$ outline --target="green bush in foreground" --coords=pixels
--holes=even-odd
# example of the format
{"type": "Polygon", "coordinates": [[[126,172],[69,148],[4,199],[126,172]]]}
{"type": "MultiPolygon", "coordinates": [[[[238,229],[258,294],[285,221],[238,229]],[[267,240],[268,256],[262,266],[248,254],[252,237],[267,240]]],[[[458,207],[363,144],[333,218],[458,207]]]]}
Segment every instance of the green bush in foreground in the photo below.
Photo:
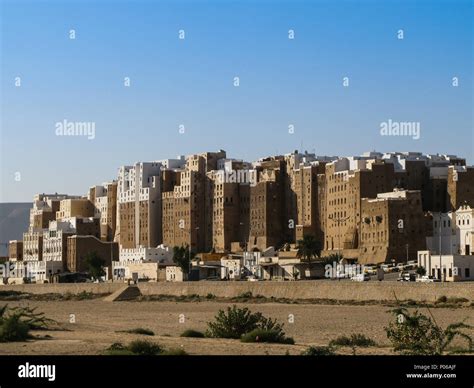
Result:
{"type": "Polygon", "coordinates": [[[22,321],[18,315],[12,315],[4,319],[3,319],[0,325],[0,342],[11,342],[26,341],[31,336],[29,335],[30,327],[26,323],[22,321]]]}
{"type": "Polygon", "coordinates": [[[205,336],[205,334],[199,331],[191,329],[187,329],[189,330],[185,330],[180,336],[180,337],[199,338],[204,338],[205,336]]]}
{"type": "Polygon", "coordinates": [[[35,313],[36,308],[22,307],[9,307],[5,305],[0,308],[0,342],[6,342],[25,341],[32,336],[28,333],[32,330],[46,330],[50,324],[54,322],[54,321],[45,317],[43,313],[35,313]]]}
{"type": "Polygon", "coordinates": [[[227,311],[219,310],[214,322],[208,322],[208,336],[218,338],[227,338],[238,339],[243,335],[259,327],[262,315],[259,313],[253,313],[247,308],[240,309],[236,305],[227,308],[227,311]]]}
{"type": "MultiPolygon", "coordinates": [[[[473,327],[463,322],[457,322],[449,325],[444,329],[438,326],[434,320],[429,317],[422,314],[416,309],[412,314],[405,308],[397,308],[390,311],[395,316],[395,322],[390,322],[388,327],[385,328],[387,337],[391,342],[396,352],[413,355],[442,355],[448,353],[447,349],[455,337],[463,339],[467,342],[467,346],[464,350],[471,353],[474,350],[471,336],[465,332],[473,329],[473,327]]],[[[463,350],[459,348],[455,351],[463,350]]]]}
{"type": "Polygon", "coordinates": [[[225,310],[219,310],[214,322],[209,322],[208,325],[207,337],[241,339],[245,342],[266,342],[289,343],[294,342],[291,338],[287,339],[283,330],[283,325],[272,319],[264,317],[260,312],[253,313],[247,308],[239,308],[235,305],[225,310]]]}
{"type": "Polygon", "coordinates": [[[245,334],[241,338],[241,342],[252,343],[260,343],[258,342],[267,343],[295,344],[294,339],[289,337],[285,337],[284,333],[280,331],[274,330],[268,330],[259,328],[245,334]]]}

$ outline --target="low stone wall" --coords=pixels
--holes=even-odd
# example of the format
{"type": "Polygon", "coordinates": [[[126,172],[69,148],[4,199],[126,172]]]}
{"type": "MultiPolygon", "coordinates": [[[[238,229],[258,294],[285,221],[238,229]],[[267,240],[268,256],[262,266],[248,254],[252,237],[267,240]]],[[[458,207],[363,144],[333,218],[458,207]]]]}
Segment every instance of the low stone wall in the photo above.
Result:
{"type": "Polygon", "coordinates": [[[322,280],[318,281],[276,282],[208,282],[172,283],[146,283],[138,285],[143,295],[155,295],[159,294],[172,295],[186,295],[197,294],[201,296],[212,294],[218,297],[234,297],[246,292],[252,292],[253,296],[261,295],[268,298],[309,299],[361,300],[406,300],[410,299],[418,301],[436,301],[440,296],[453,297],[461,297],[474,301],[474,282],[464,283],[411,283],[370,281],[370,282],[344,282],[322,280]]]}
{"type": "Polygon", "coordinates": [[[112,293],[125,286],[125,283],[100,283],[102,284],[94,283],[51,283],[49,284],[29,284],[7,285],[0,285],[0,292],[9,290],[35,294],[43,294],[54,293],[63,294],[70,293],[75,294],[83,292],[90,292],[96,294],[112,293]]]}
{"type": "MultiPolygon", "coordinates": [[[[395,300],[395,296],[398,300],[435,301],[441,296],[463,298],[474,301],[474,282],[454,283],[411,283],[370,281],[361,283],[344,281],[316,280],[318,281],[274,282],[231,282],[208,281],[192,282],[177,282],[139,283],[140,292],[144,295],[172,295],[176,296],[197,294],[204,297],[210,294],[220,297],[234,297],[250,291],[253,296],[261,295],[268,298],[313,299],[358,300],[395,300]]],[[[42,284],[8,285],[0,286],[0,290],[12,290],[39,294],[50,293],[78,293],[83,291],[95,293],[112,293],[125,286],[125,283],[107,283],[103,284],[87,283],[79,283],[77,284],[42,284]]]]}

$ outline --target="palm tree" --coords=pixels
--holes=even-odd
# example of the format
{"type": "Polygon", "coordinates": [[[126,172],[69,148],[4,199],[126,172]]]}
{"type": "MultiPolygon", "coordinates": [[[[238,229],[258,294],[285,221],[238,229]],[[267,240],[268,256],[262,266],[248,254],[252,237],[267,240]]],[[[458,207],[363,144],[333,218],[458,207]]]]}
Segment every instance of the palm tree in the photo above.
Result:
{"type": "Polygon", "coordinates": [[[298,240],[298,248],[297,257],[304,261],[308,263],[308,268],[311,269],[311,264],[313,259],[319,258],[321,253],[321,245],[319,241],[315,239],[313,235],[304,235],[302,240],[298,240]]]}

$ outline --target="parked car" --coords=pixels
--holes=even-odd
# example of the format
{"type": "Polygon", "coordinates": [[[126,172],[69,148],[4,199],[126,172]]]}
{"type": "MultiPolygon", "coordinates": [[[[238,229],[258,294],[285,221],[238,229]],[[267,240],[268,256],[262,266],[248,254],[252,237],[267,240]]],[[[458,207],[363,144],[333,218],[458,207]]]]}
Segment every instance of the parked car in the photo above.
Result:
{"type": "Polygon", "coordinates": [[[351,277],[352,282],[353,281],[357,281],[361,282],[368,281],[370,280],[370,276],[368,274],[364,273],[362,274],[357,274],[351,277]]]}
{"type": "Polygon", "coordinates": [[[376,275],[377,271],[377,268],[375,267],[369,266],[365,266],[364,268],[364,272],[369,275],[376,275]]]}
{"type": "Polygon", "coordinates": [[[424,275],[420,277],[418,277],[416,278],[416,282],[430,283],[433,282],[439,282],[440,280],[433,277],[433,276],[424,275]]]}
{"type": "Polygon", "coordinates": [[[247,277],[247,281],[256,282],[260,281],[260,279],[252,275],[252,276],[247,277]]]}
{"type": "Polygon", "coordinates": [[[416,279],[416,275],[417,274],[404,271],[405,272],[401,272],[397,281],[407,281],[407,282],[411,281],[415,281],[416,279]]]}

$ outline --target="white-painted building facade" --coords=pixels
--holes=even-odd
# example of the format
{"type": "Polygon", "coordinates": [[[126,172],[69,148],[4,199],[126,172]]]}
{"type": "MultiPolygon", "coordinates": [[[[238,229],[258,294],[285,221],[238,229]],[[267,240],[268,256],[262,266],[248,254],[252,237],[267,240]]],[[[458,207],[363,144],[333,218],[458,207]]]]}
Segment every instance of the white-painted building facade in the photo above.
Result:
{"type": "Polygon", "coordinates": [[[463,255],[474,255],[474,209],[467,205],[462,205],[456,212],[456,237],[459,242],[459,253],[463,255]]]}
{"type": "Polygon", "coordinates": [[[439,255],[433,254],[429,251],[418,251],[418,266],[425,268],[426,274],[442,281],[474,281],[474,255],[460,255],[456,254],[452,255],[439,255]]]}

